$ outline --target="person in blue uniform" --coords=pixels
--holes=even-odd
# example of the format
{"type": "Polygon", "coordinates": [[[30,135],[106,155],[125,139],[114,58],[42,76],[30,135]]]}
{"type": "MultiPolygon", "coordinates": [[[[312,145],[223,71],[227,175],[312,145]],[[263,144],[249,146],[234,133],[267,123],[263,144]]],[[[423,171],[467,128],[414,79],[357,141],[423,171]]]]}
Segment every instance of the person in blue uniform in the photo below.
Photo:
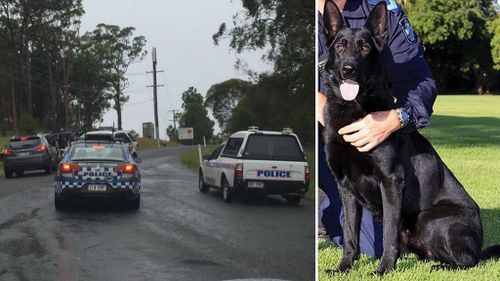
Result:
{"type": "MultiPolygon", "coordinates": [[[[389,15],[388,30],[388,40],[382,54],[383,61],[387,72],[391,90],[396,99],[397,109],[371,113],[362,119],[339,130],[339,134],[343,135],[344,140],[350,143],[362,152],[367,152],[383,142],[391,133],[407,133],[429,125],[432,112],[432,107],[436,98],[437,90],[430,68],[424,58],[420,40],[413,30],[410,22],[403,11],[401,6],[393,0],[386,0],[389,15]]],[[[341,209],[341,204],[334,179],[326,164],[323,139],[320,134],[318,145],[319,186],[327,195],[329,204],[323,204],[324,209],[321,218],[323,224],[332,241],[341,247],[343,246],[342,233],[343,215],[341,209]]],[[[360,251],[379,258],[382,253],[382,226],[374,220],[372,215],[368,210],[363,209],[360,237],[360,251]]],[[[345,25],[350,28],[362,28],[370,12],[381,0],[327,0],[335,2],[341,11],[344,18],[345,25]]],[[[326,1],[318,0],[319,13],[318,20],[318,54],[320,63],[327,58],[326,40],[323,34],[323,25],[322,10],[326,1]]],[[[322,134],[323,110],[328,93],[321,75],[319,75],[317,100],[318,104],[317,117],[322,134]]]]}

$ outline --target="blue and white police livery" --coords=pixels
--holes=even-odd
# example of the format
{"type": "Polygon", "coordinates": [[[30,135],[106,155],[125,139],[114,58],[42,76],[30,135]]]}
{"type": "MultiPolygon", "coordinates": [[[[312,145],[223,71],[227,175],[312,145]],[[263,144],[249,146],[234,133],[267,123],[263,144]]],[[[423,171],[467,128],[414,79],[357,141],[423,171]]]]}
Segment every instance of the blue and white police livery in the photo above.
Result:
{"type": "Polygon", "coordinates": [[[287,129],[282,132],[266,131],[259,131],[255,126],[247,131],[241,131],[231,135],[227,142],[216,148],[211,155],[206,156],[199,170],[199,188],[201,192],[206,192],[211,187],[221,190],[224,201],[230,202],[234,193],[257,192],[265,194],[281,194],[290,204],[297,204],[308,189],[309,183],[309,170],[302,147],[297,136],[287,129]]]}
{"type": "Polygon", "coordinates": [[[136,209],[140,207],[140,198],[141,178],[139,168],[134,161],[128,150],[120,142],[103,141],[78,141],[72,146],[59,165],[55,178],[55,207],[58,209],[66,207],[70,197],[98,197],[102,196],[111,197],[119,197],[127,200],[130,207],[136,209]]]}

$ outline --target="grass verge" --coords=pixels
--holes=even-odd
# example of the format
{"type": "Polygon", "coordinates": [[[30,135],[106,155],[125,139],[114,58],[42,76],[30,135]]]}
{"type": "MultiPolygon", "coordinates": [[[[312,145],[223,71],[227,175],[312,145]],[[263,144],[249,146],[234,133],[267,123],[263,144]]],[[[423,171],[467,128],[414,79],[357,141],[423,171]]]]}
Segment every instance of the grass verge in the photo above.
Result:
{"type": "MultiPolygon", "coordinates": [[[[11,137],[9,136],[5,136],[7,137],[0,136],[0,151],[4,149],[6,144],[7,144],[11,137]]],[[[0,161],[0,177],[4,177],[3,161],[0,161]]]]}
{"type": "MultiPolygon", "coordinates": [[[[137,138],[138,146],[138,150],[153,149],[158,148],[158,144],[157,143],[154,139],[144,138],[137,138]]],[[[179,145],[179,144],[175,142],[167,141],[160,140],[160,147],[166,147],[175,146],[179,145]]]]}
{"type": "MultiPolygon", "coordinates": [[[[497,173],[500,169],[500,96],[464,96],[439,96],[434,107],[434,112],[431,126],[421,131],[431,142],[443,160],[465,187],[468,192],[481,207],[481,215],[484,231],[484,247],[500,243],[498,234],[500,230],[500,203],[498,195],[500,188],[500,177],[497,173]]],[[[500,260],[481,262],[477,267],[467,270],[429,272],[434,262],[424,262],[411,255],[407,258],[399,260],[395,271],[381,277],[371,275],[378,265],[379,261],[362,254],[361,259],[355,263],[353,270],[349,274],[329,275],[325,273],[325,269],[335,269],[343,252],[328,241],[320,240],[318,244],[318,274],[319,280],[483,280],[500,280],[500,260]]]]}
{"type": "MultiPolygon", "coordinates": [[[[305,193],[304,197],[310,200],[314,200],[315,196],[315,189],[314,191],[315,181],[314,175],[315,173],[315,152],[313,147],[308,147],[304,149],[306,156],[310,169],[311,181],[309,186],[309,190],[305,193]]],[[[197,171],[199,167],[199,161],[198,150],[197,148],[186,152],[181,155],[181,163],[194,171],[197,171]]],[[[214,145],[210,145],[205,149],[203,150],[202,154],[205,155],[209,154],[218,146],[214,145]]]]}

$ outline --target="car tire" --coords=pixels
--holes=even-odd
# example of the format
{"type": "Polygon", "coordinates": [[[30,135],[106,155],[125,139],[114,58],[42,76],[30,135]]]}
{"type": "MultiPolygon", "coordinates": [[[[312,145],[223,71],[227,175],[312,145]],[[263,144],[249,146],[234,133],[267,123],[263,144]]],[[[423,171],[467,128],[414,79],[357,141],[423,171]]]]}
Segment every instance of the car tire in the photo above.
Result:
{"type": "Polygon", "coordinates": [[[232,189],[225,178],[224,179],[223,177],[221,186],[222,196],[223,201],[227,203],[231,203],[233,194],[232,189]]]}
{"type": "Polygon", "coordinates": [[[288,204],[291,205],[298,205],[301,200],[302,196],[298,195],[285,195],[285,199],[286,199],[288,204]]]}
{"type": "Polygon", "coordinates": [[[56,210],[62,210],[66,208],[67,207],[66,203],[60,196],[54,195],[54,206],[56,210]]]}
{"type": "Polygon", "coordinates": [[[139,210],[140,208],[140,204],[141,200],[140,198],[140,194],[138,194],[132,198],[133,199],[129,201],[129,209],[134,210],[139,210]]]}
{"type": "Polygon", "coordinates": [[[199,175],[199,179],[198,183],[199,191],[203,193],[205,193],[209,191],[209,187],[204,183],[203,174],[200,170],[199,175]]]}
{"type": "Polygon", "coordinates": [[[12,179],[13,171],[5,168],[4,168],[4,171],[5,177],[10,179],[11,177],[12,179]]]}

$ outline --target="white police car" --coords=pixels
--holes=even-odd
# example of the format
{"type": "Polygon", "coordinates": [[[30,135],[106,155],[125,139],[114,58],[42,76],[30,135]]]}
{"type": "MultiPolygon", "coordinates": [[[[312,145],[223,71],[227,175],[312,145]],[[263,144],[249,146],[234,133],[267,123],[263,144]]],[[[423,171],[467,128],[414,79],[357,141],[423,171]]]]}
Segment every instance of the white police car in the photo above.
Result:
{"type": "Polygon", "coordinates": [[[246,131],[241,131],[231,135],[227,142],[217,147],[210,156],[205,156],[202,164],[199,169],[199,188],[200,192],[206,192],[211,188],[220,189],[224,202],[230,202],[234,194],[248,192],[255,192],[265,194],[281,194],[291,204],[298,204],[304,193],[308,190],[310,173],[302,147],[298,138],[289,128],[281,132],[271,131],[260,131],[255,126],[246,131]]]}
{"type": "Polygon", "coordinates": [[[141,177],[139,169],[130,153],[121,142],[94,140],[80,141],[74,143],[60,163],[55,176],[55,199],[54,203],[56,209],[62,209],[68,206],[68,201],[73,197],[112,197],[124,199],[130,208],[135,209],[140,209],[140,199],[141,177]]]}

